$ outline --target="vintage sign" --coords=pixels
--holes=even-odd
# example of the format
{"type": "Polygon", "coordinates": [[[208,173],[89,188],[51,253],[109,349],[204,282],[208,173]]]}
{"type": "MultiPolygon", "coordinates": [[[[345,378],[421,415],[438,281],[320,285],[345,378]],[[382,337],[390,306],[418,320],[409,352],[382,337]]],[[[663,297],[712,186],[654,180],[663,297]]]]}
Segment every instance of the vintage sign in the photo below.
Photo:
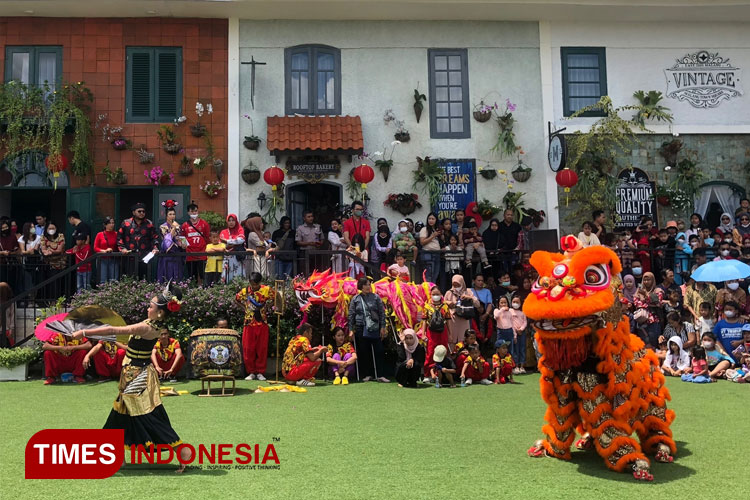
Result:
{"type": "Polygon", "coordinates": [[[654,182],[649,180],[647,174],[642,170],[634,168],[622,170],[617,176],[619,184],[616,190],[616,209],[619,219],[615,230],[630,229],[639,224],[641,217],[645,215],[651,217],[656,221],[656,203],[654,197],[656,188],[654,182]]]}
{"type": "Polygon", "coordinates": [[[340,170],[340,162],[338,157],[306,156],[307,157],[293,158],[288,159],[286,163],[286,169],[289,176],[294,176],[299,177],[310,183],[316,183],[331,175],[339,176],[340,170]]]}
{"type": "Polygon", "coordinates": [[[437,214],[438,221],[447,218],[454,219],[456,210],[465,209],[469,203],[476,200],[476,163],[474,159],[458,159],[456,160],[444,159],[439,161],[441,166],[445,171],[445,174],[437,204],[431,210],[437,214]]]}
{"type": "Polygon", "coordinates": [[[677,60],[675,65],[668,69],[664,70],[667,81],[667,97],[689,102],[693,106],[697,108],[712,108],[718,106],[722,100],[726,100],[743,95],[741,84],[741,69],[732,66],[728,60],[716,54],[703,50],[692,54],[688,54],[677,60]]]}
{"type": "Polygon", "coordinates": [[[566,152],[567,150],[564,136],[560,134],[556,134],[551,136],[549,140],[548,157],[548,162],[550,167],[553,172],[558,172],[560,169],[565,167],[566,161],[566,152]]]}

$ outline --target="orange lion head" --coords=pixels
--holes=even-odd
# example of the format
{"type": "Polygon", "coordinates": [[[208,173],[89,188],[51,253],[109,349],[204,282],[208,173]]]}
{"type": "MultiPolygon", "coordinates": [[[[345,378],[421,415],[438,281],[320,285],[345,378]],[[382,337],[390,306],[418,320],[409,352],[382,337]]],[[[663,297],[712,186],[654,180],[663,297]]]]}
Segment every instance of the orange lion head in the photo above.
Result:
{"type": "MultiPolygon", "coordinates": [[[[537,251],[531,256],[530,263],[538,271],[539,276],[524,304],[523,311],[533,324],[542,338],[557,339],[570,339],[583,336],[591,332],[595,327],[607,321],[608,313],[619,307],[618,293],[620,285],[617,275],[621,272],[621,264],[616,254],[605,246],[596,246],[584,248],[579,240],[573,236],[564,236],[560,242],[565,254],[537,251]]],[[[618,310],[614,317],[620,318],[618,310]]]]}

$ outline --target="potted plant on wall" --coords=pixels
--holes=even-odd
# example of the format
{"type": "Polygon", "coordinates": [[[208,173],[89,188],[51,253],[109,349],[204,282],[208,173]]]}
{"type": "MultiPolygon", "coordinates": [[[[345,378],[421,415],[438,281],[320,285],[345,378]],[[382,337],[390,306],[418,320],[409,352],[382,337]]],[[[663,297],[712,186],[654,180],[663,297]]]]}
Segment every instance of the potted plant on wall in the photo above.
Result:
{"type": "Polygon", "coordinates": [[[426,101],[426,94],[420,93],[418,89],[419,84],[414,90],[414,99],[415,101],[413,106],[417,123],[419,123],[424,106],[423,101],[426,101]]]}
{"type": "Polygon", "coordinates": [[[119,185],[126,184],[128,179],[126,174],[120,166],[116,169],[111,169],[108,163],[101,172],[106,176],[106,181],[115,184],[119,185]]]}
{"type": "Polygon", "coordinates": [[[248,184],[254,184],[258,182],[260,178],[260,172],[258,168],[251,162],[241,171],[241,176],[244,182],[248,184]]]}
{"type": "Polygon", "coordinates": [[[406,128],[403,120],[398,120],[395,114],[392,109],[387,109],[384,114],[383,120],[386,125],[393,123],[396,128],[396,132],[394,135],[395,140],[404,143],[409,142],[410,138],[410,134],[406,128]]]}
{"type": "Polygon", "coordinates": [[[192,175],[193,171],[193,162],[190,158],[184,155],[180,161],[179,173],[183,176],[188,176],[192,175]]]}
{"type": "Polygon", "coordinates": [[[181,144],[177,143],[177,136],[172,126],[168,125],[161,125],[157,131],[157,135],[165,152],[171,155],[175,155],[179,153],[182,148],[181,144]]]}
{"type": "Polygon", "coordinates": [[[478,172],[484,179],[491,180],[496,178],[497,176],[497,171],[488,164],[484,167],[479,166],[481,167],[478,168],[478,172]]]}
{"type": "Polygon", "coordinates": [[[152,163],[156,154],[148,152],[145,145],[141,144],[136,152],[140,163],[143,164],[147,164],[152,163]]]}
{"type": "Polygon", "coordinates": [[[412,189],[420,189],[428,194],[430,206],[435,206],[438,201],[443,182],[445,178],[445,169],[442,168],[439,160],[434,160],[427,156],[424,158],[417,157],[418,168],[413,172],[413,184],[412,189]]]}
{"type": "Polygon", "coordinates": [[[174,184],[174,174],[164,171],[161,167],[157,165],[151,169],[144,170],[144,176],[146,179],[147,183],[155,185],[164,185],[168,184],[170,185],[174,184]]]}
{"type": "Polygon", "coordinates": [[[515,134],[513,130],[515,123],[515,119],[512,113],[518,108],[508,99],[506,99],[504,108],[501,110],[495,105],[493,109],[499,129],[496,143],[491,150],[500,153],[501,156],[510,156],[516,153],[521,148],[515,142],[515,134]]]}
{"type": "Polygon", "coordinates": [[[200,120],[205,112],[210,115],[213,111],[212,104],[208,103],[205,107],[199,100],[195,105],[196,114],[198,118],[195,124],[190,126],[191,135],[195,137],[202,137],[206,134],[206,129],[205,125],[201,124],[200,120]]]}
{"type": "Polygon", "coordinates": [[[518,163],[515,169],[511,173],[512,177],[519,182],[526,182],[530,178],[532,169],[524,164],[520,156],[525,153],[521,150],[518,157],[518,163]]]}
{"type": "Polygon", "coordinates": [[[474,107],[473,116],[475,120],[481,123],[487,122],[492,116],[492,111],[498,107],[496,103],[492,105],[486,105],[483,101],[479,101],[481,102],[474,107]]]}
{"type": "Polygon", "coordinates": [[[0,348],[0,381],[25,381],[28,376],[28,365],[38,359],[40,355],[39,350],[29,347],[18,347],[14,348],[0,348]]]}
{"type": "Polygon", "coordinates": [[[205,183],[199,186],[199,189],[210,198],[216,197],[220,194],[221,190],[225,189],[226,186],[222,185],[219,181],[206,181],[205,183]]]}
{"type": "Polygon", "coordinates": [[[683,141],[675,137],[670,141],[664,141],[658,151],[660,155],[664,158],[667,165],[671,167],[676,166],[677,162],[677,157],[683,146],[683,141]]]}
{"type": "Polygon", "coordinates": [[[417,208],[421,208],[421,205],[418,200],[418,195],[415,193],[405,193],[395,194],[391,193],[384,202],[384,206],[388,206],[393,209],[406,216],[414,212],[417,208]]]}
{"type": "Polygon", "coordinates": [[[639,102],[640,106],[636,113],[632,118],[632,121],[640,126],[645,126],[645,120],[650,119],[658,121],[664,121],[670,123],[674,120],[669,108],[659,104],[663,97],[660,91],[651,90],[647,92],[639,90],[633,93],[633,97],[639,102]]]}
{"type": "Polygon", "coordinates": [[[262,141],[258,136],[254,135],[254,128],[252,118],[247,114],[242,115],[249,120],[251,124],[251,136],[244,136],[243,144],[247,149],[252,150],[258,150],[259,146],[262,141]]]}

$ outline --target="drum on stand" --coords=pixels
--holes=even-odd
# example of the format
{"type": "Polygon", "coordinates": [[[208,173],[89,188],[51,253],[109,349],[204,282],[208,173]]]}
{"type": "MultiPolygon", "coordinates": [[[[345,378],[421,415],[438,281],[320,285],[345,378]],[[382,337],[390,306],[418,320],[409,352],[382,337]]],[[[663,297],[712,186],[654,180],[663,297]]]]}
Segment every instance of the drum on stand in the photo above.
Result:
{"type": "Polygon", "coordinates": [[[191,361],[193,372],[202,377],[213,375],[232,376],[239,377],[242,364],[242,354],[240,344],[240,336],[235,330],[218,328],[197,329],[190,336],[191,350],[191,361]]]}

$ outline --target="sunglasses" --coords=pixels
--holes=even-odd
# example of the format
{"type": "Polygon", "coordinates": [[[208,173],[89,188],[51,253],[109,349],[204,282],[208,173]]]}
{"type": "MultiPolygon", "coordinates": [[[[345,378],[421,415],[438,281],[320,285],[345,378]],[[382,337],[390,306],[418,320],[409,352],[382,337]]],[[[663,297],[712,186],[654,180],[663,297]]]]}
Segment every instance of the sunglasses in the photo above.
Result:
{"type": "Polygon", "coordinates": [[[139,210],[135,210],[135,212],[140,213],[145,213],[145,210],[143,209],[137,209],[139,210]]]}
{"type": "Polygon", "coordinates": [[[722,217],[722,220],[730,220],[730,218],[728,217],[722,217]]]}

